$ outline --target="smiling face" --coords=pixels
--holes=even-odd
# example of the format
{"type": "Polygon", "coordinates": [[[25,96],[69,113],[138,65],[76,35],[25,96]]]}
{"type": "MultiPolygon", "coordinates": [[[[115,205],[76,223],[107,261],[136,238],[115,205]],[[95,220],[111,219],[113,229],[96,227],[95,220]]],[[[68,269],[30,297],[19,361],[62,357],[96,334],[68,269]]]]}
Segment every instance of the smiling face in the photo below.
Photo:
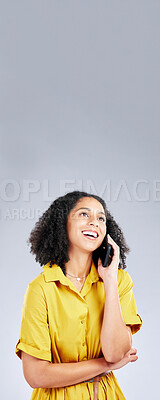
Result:
{"type": "Polygon", "coordinates": [[[106,219],[103,207],[101,203],[92,197],[84,197],[79,200],[74,208],[70,212],[68,216],[67,225],[67,230],[70,246],[70,251],[74,248],[81,249],[83,252],[90,253],[92,252],[100,246],[105,236],[106,232],[106,219]]]}

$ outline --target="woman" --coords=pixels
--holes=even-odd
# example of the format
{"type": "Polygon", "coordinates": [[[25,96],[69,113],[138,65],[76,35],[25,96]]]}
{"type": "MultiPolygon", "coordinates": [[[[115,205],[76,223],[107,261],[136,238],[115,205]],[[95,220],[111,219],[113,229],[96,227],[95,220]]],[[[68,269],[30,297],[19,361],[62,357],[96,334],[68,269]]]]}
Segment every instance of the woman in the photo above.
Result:
{"type": "Polygon", "coordinates": [[[122,367],[128,363],[137,360],[137,350],[132,348],[132,334],[140,329],[142,321],[138,314],[132,290],[133,283],[128,273],[124,270],[126,254],[129,250],[121,230],[107,209],[104,200],[95,195],[82,192],[74,191],[56,199],[38,221],[30,236],[31,252],[36,255],[36,259],[43,267],[43,272],[29,284],[25,295],[23,307],[20,337],[16,347],[16,353],[22,360],[25,379],[33,389],[31,400],[58,400],[105,399],[112,400],[125,398],[112,371],[122,367]],[[108,241],[113,249],[113,255],[108,267],[103,268],[100,257],[100,250],[106,241],[106,228],[108,241]]]}

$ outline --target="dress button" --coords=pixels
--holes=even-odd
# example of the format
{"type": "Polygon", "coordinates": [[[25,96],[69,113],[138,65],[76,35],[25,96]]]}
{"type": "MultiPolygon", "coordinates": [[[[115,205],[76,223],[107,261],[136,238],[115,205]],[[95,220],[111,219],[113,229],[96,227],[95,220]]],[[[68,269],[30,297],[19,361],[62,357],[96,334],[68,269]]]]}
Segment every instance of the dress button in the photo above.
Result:
{"type": "Polygon", "coordinates": [[[84,324],[85,321],[83,320],[81,320],[81,324],[84,324]]]}
{"type": "Polygon", "coordinates": [[[83,348],[85,346],[85,342],[83,342],[82,344],[83,348]]]}

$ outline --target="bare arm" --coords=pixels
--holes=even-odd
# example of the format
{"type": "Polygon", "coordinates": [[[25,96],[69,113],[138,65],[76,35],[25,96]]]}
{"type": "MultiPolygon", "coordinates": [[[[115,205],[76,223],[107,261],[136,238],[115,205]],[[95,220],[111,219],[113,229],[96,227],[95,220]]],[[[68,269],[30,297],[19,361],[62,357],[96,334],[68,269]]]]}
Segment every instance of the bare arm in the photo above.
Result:
{"type": "Polygon", "coordinates": [[[50,362],[41,360],[36,358],[29,355],[24,352],[21,352],[22,356],[23,370],[24,376],[26,380],[32,388],[50,388],[63,387],[73,385],[91,379],[95,376],[102,374],[110,370],[115,370],[121,368],[128,363],[136,361],[138,358],[136,349],[132,349],[124,355],[122,360],[116,363],[107,363],[104,357],[97,359],[93,359],[85,361],[73,363],[51,364],[50,362]]]}
{"type": "Polygon", "coordinates": [[[132,341],[130,328],[126,326],[123,320],[120,305],[118,291],[117,273],[118,269],[119,259],[119,248],[112,238],[108,234],[108,241],[113,247],[114,251],[114,255],[111,263],[107,268],[103,268],[100,259],[99,262],[98,271],[104,282],[105,296],[105,302],[103,320],[100,339],[101,343],[102,350],[105,358],[108,362],[117,362],[122,359],[127,352],[131,349],[132,341]]]}
{"type": "Polygon", "coordinates": [[[32,356],[22,351],[21,354],[22,359],[23,369],[24,376],[26,380],[32,388],[50,388],[63,387],[73,385],[93,378],[93,377],[103,373],[110,369],[104,357],[96,359],[92,359],[84,361],[72,363],[55,363],[51,364],[50,362],[39,359],[32,356]]]}

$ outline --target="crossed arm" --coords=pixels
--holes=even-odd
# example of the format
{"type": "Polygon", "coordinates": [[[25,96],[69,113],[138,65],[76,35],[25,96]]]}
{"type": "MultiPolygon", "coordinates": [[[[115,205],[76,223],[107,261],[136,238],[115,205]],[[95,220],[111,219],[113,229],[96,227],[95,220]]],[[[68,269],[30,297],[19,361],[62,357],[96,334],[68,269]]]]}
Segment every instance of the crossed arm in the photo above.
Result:
{"type": "MultiPolygon", "coordinates": [[[[96,359],[92,359],[84,361],[72,363],[57,363],[53,364],[48,361],[45,361],[32,356],[22,351],[21,350],[21,355],[23,367],[24,376],[29,385],[33,388],[50,388],[63,387],[73,385],[90,379],[98,375],[106,372],[110,370],[118,369],[130,362],[136,361],[138,357],[136,356],[137,350],[135,349],[131,349],[126,353],[122,359],[115,363],[107,362],[105,358],[103,357],[96,359]]],[[[130,337],[132,336],[130,327],[126,327],[129,333],[130,337]]]]}
{"type": "Polygon", "coordinates": [[[102,327],[101,334],[101,346],[104,357],[79,362],[69,363],[51,363],[47,361],[39,359],[21,351],[21,356],[22,360],[24,377],[32,388],[52,388],[70,386],[91,379],[95,376],[102,374],[110,370],[118,369],[129,363],[137,360],[136,349],[131,349],[132,343],[132,335],[130,326],[126,326],[122,318],[120,309],[119,300],[117,297],[117,288],[111,285],[111,289],[107,290],[102,327]]]}
{"type": "Polygon", "coordinates": [[[117,273],[118,257],[118,248],[111,238],[109,240],[115,249],[112,269],[110,264],[106,271],[100,264],[98,270],[98,271],[104,282],[105,294],[105,302],[102,326],[100,338],[101,346],[104,357],[79,362],[69,363],[52,363],[31,356],[22,351],[22,360],[24,377],[31,387],[36,388],[52,388],[70,386],[91,379],[95,376],[102,374],[110,370],[118,369],[130,362],[136,361],[138,357],[136,354],[137,350],[131,348],[132,344],[132,335],[130,326],[126,326],[122,317],[118,293],[117,273]]]}

